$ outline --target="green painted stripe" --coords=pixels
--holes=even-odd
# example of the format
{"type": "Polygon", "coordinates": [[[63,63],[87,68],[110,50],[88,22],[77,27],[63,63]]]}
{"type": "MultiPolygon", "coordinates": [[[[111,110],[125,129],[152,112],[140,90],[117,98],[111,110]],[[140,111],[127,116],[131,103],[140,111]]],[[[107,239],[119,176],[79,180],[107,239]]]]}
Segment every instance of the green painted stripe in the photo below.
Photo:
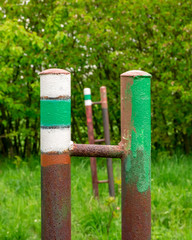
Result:
{"type": "Polygon", "coordinates": [[[84,95],[84,100],[91,100],[91,95],[84,95]]]}
{"type": "Polygon", "coordinates": [[[67,100],[41,100],[40,103],[40,118],[41,126],[49,127],[50,126],[70,126],[71,124],[71,100],[69,99],[67,100]]]}
{"type": "Polygon", "coordinates": [[[126,182],[135,183],[139,192],[146,192],[150,188],[151,180],[151,106],[150,101],[151,103],[150,80],[151,76],[145,77],[141,76],[137,76],[133,81],[133,85],[127,85],[127,94],[130,96],[126,96],[132,99],[132,113],[131,120],[132,124],[131,135],[131,151],[126,160],[126,182]]]}

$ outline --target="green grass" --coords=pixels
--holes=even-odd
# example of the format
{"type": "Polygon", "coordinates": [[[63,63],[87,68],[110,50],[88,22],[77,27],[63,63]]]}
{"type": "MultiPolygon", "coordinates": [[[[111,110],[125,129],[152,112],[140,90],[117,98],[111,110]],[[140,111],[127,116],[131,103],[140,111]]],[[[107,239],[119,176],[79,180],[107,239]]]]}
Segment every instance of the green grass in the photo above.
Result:
{"type": "MultiPolygon", "coordinates": [[[[184,156],[170,158],[165,155],[160,157],[158,161],[152,163],[152,239],[173,240],[192,240],[192,158],[184,156]]],[[[20,162],[18,157],[13,164],[7,163],[1,164],[0,171],[0,187],[1,191],[0,198],[0,239],[13,240],[40,239],[40,168],[38,159],[30,159],[28,163],[20,162]]],[[[72,158],[72,165],[72,240],[121,240],[121,216],[120,209],[121,205],[120,172],[120,160],[113,160],[114,168],[116,197],[115,201],[108,197],[108,189],[107,184],[101,184],[99,188],[100,194],[100,201],[95,200],[92,195],[91,176],[90,172],[89,159],[77,158],[72,158]]],[[[106,179],[106,173],[105,160],[98,158],[98,171],[99,179],[106,179]]]]}

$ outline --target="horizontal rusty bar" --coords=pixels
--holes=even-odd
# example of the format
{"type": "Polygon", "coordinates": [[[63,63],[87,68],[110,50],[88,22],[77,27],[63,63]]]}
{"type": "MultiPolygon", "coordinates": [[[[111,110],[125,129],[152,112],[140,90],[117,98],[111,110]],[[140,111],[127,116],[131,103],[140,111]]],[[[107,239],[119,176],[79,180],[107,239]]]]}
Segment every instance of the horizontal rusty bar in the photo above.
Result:
{"type": "Polygon", "coordinates": [[[100,185],[100,183],[108,183],[110,181],[108,180],[99,180],[97,181],[100,185]]]}
{"type": "Polygon", "coordinates": [[[92,102],[92,105],[101,104],[101,101],[97,101],[99,102],[92,102]]]}
{"type": "Polygon", "coordinates": [[[98,139],[94,140],[95,143],[104,142],[106,140],[104,139],[98,139]]]}
{"type": "Polygon", "coordinates": [[[70,147],[70,155],[72,156],[76,156],[95,157],[102,157],[117,158],[121,158],[124,154],[123,148],[118,145],[104,145],[86,144],[77,144],[73,143],[70,147]]]}

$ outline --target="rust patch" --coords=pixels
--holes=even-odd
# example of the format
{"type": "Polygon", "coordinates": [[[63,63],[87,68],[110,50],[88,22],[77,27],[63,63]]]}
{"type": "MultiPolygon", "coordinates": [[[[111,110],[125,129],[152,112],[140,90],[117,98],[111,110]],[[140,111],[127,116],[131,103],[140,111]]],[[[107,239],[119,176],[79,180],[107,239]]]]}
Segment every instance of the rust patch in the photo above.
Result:
{"type": "Polygon", "coordinates": [[[96,157],[105,157],[116,158],[120,158],[123,156],[124,152],[120,145],[103,145],[85,144],[73,144],[73,146],[71,150],[70,151],[70,155],[73,156],[79,156],[96,157]]]}
{"type": "Polygon", "coordinates": [[[71,240],[71,173],[70,164],[58,164],[54,165],[43,167],[41,167],[41,192],[42,204],[41,208],[42,220],[42,240],[54,239],[57,240],[71,240]]]}
{"type": "Polygon", "coordinates": [[[47,166],[61,164],[70,164],[71,162],[70,157],[68,153],[65,153],[61,154],[41,154],[41,166],[45,167],[47,166]]]}
{"type": "Polygon", "coordinates": [[[138,192],[137,187],[136,185],[124,184],[122,182],[122,240],[150,240],[151,238],[151,194],[150,189],[147,191],[143,193],[138,192]]]}

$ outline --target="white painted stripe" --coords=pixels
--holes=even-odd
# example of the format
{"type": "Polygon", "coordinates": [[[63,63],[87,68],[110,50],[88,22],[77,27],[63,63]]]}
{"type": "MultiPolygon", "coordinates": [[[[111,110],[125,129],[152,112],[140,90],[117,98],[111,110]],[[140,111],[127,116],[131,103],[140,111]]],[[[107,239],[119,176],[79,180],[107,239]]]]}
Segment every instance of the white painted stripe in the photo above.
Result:
{"type": "Polygon", "coordinates": [[[91,89],[89,88],[84,88],[84,95],[91,95],[91,89]]]}
{"type": "Polygon", "coordinates": [[[56,98],[62,96],[71,96],[71,74],[47,74],[43,75],[40,75],[40,97],[45,97],[56,98]]]}
{"type": "Polygon", "coordinates": [[[85,100],[85,106],[89,106],[92,105],[92,101],[90,100],[85,100]]]}
{"type": "Polygon", "coordinates": [[[41,148],[41,152],[46,153],[54,151],[55,152],[62,152],[68,150],[70,145],[71,137],[71,128],[62,128],[58,129],[41,129],[41,135],[40,140],[41,148]]]}

